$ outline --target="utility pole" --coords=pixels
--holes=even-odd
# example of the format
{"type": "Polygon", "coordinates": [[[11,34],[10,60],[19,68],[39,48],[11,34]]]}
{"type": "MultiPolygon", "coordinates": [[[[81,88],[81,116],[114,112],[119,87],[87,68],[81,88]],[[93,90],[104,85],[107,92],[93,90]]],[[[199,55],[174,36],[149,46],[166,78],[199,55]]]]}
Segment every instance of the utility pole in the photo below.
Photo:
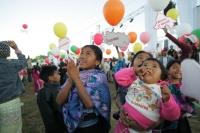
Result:
{"type": "Polygon", "coordinates": [[[100,25],[96,25],[96,33],[100,33],[100,25]]]}
{"type": "Polygon", "coordinates": [[[93,35],[93,32],[91,32],[90,37],[90,45],[94,45],[93,37],[94,39],[93,35]]]}

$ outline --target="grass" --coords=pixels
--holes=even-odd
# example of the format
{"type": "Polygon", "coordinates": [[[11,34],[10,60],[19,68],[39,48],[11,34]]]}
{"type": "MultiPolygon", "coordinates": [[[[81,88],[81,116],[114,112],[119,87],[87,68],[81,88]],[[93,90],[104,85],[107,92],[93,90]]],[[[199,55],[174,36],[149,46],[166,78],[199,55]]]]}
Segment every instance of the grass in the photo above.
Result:
{"type": "MultiPolygon", "coordinates": [[[[24,102],[24,106],[22,106],[22,110],[23,128],[23,133],[44,133],[44,125],[41,117],[38,108],[36,100],[36,96],[34,94],[33,87],[33,83],[28,83],[26,86],[26,93],[24,93],[21,97],[21,101],[24,102]]],[[[116,125],[117,121],[112,118],[112,114],[116,112],[118,109],[116,106],[114,98],[116,94],[115,87],[113,83],[109,83],[111,95],[112,102],[111,119],[111,125],[112,127],[110,133],[112,133],[116,125]]],[[[200,115],[199,115],[195,118],[191,118],[189,119],[191,128],[193,133],[199,133],[200,131],[200,125],[199,127],[200,119],[200,115]]],[[[197,111],[198,115],[200,112],[200,111],[198,108],[197,111]]]]}

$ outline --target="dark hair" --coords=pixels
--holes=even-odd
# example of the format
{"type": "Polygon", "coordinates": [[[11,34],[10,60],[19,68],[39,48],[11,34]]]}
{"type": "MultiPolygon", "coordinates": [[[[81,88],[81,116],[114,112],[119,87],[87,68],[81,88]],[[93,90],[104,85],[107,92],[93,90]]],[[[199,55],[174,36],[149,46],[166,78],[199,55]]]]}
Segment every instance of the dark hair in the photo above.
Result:
{"type": "Polygon", "coordinates": [[[150,60],[151,61],[155,61],[159,64],[161,71],[161,78],[160,76],[161,80],[165,80],[169,77],[168,76],[167,72],[165,68],[161,62],[154,58],[149,58],[147,59],[143,62],[150,60]]]}
{"type": "Polygon", "coordinates": [[[172,65],[176,63],[180,65],[181,65],[181,61],[177,60],[172,60],[168,62],[166,68],[168,71],[172,65]]]}
{"type": "Polygon", "coordinates": [[[42,67],[42,69],[40,75],[40,80],[41,78],[44,82],[48,82],[48,80],[49,76],[53,76],[54,73],[57,69],[57,67],[53,65],[51,66],[46,66],[42,67]]]}
{"type": "Polygon", "coordinates": [[[85,45],[82,49],[89,47],[94,51],[96,58],[96,60],[100,61],[100,64],[95,67],[95,69],[100,70],[99,65],[101,64],[102,58],[102,52],[100,48],[98,46],[94,45],[85,45]]]}
{"type": "Polygon", "coordinates": [[[144,53],[148,54],[152,59],[153,55],[145,51],[138,51],[133,57],[131,62],[131,66],[133,66],[134,62],[134,61],[139,54],[144,53]]]}
{"type": "Polygon", "coordinates": [[[38,70],[40,73],[40,67],[37,65],[38,66],[34,65],[33,67],[34,73],[37,73],[38,70]]]}

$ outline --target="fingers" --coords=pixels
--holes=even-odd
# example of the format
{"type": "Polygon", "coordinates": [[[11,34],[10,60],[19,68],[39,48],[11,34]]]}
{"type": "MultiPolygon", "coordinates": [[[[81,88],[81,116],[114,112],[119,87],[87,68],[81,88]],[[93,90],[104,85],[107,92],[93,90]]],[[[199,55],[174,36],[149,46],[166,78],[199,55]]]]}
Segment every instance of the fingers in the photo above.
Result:
{"type": "Polygon", "coordinates": [[[120,110],[120,118],[123,124],[127,127],[129,127],[129,118],[126,112],[122,107],[120,110]]]}
{"type": "Polygon", "coordinates": [[[78,73],[80,71],[80,67],[78,65],[77,67],[78,73]]]}
{"type": "Polygon", "coordinates": [[[124,117],[120,112],[120,119],[123,124],[127,127],[129,126],[129,121],[127,121],[126,117],[124,117]]]}
{"type": "Polygon", "coordinates": [[[122,119],[121,120],[121,116],[120,118],[123,125],[127,126],[125,127],[129,127],[129,126],[128,122],[127,122],[122,119]]]}

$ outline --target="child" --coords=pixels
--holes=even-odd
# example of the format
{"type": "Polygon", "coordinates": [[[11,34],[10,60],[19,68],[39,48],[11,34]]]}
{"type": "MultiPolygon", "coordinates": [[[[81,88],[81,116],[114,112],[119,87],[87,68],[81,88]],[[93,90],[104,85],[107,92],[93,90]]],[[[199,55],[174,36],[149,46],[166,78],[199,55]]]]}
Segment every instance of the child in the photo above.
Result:
{"type": "Polygon", "coordinates": [[[39,71],[39,67],[35,65],[33,66],[32,75],[34,83],[34,91],[36,96],[38,92],[41,88],[41,85],[39,81],[39,76],[40,72],[39,71]]]}
{"type": "Polygon", "coordinates": [[[18,74],[19,71],[23,69],[27,66],[27,62],[24,55],[23,55],[14,41],[7,41],[3,42],[0,42],[0,132],[3,133],[21,133],[22,131],[22,118],[21,113],[20,98],[19,98],[25,91],[24,85],[23,85],[21,80],[18,74]],[[10,56],[10,47],[14,49],[16,54],[17,54],[18,59],[8,59],[6,58],[10,56]]]}
{"type": "MultiPolygon", "coordinates": [[[[148,58],[152,57],[152,55],[144,51],[140,51],[136,53],[131,62],[131,66],[132,66],[136,69],[138,69],[143,62],[144,61],[148,58]]],[[[119,110],[123,108],[122,106],[125,102],[125,97],[127,93],[128,89],[127,87],[118,87],[117,95],[118,93],[116,100],[116,104],[119,109],[119,110]]],[[[119,118],[119,111],[114,114],[113,115],[113,116],[117,121],[119,118]]]]}
{"type": "Polygon", "coordinates": [[[186,100],[187,98],[181,93],[180,88],[182,84],[183,83],[179,80],[182,78],[181,66],[181,62],[178,60],[172,60],[167,64],[166,68],[168,72],[168,76],[169,80],[164,84],[167,84],[171,91],[175,100],[179,106],[181,111],[182,116],[181,117],[183,118],[180,118],[174,121],[164,121],[164,123],[162,126],[162,133],[169,133],[167,132],[174,133],[178,132],[185,133],[191,133],[191,131],[189,123],[186,116],[185,118],[185,114],[187,113],[191,113],[193,112],[193,108],[189,105],[188,101],[186,100]]]}
{"type": "Polygon", "coordinates": [[[45,129],[45,133],[64,133],[65,129],[66,131],[63,119],[62,111],[62,107],[60,106],[56,103],[56,99],[58,92],[59,88],[60,76],[59,74],[56,66],[44,66],[41,71],[40,76],[40,77],[45,83],[44,82],[44,87],[40,90],[37,96],[37,101],[40,112],[44,123],[45,129]]]}
{"type": "Polygon", "coordinates": [[[102,60],[102,52],[98,46],[92,45],[87,45],[82,48],[79,60],[79,67],[84,70],[79,72],[79,68],[76,68],[74,61],[70,60],[67,65],[68,79],[62,88],[57,97],[57,102],[59,105],[63,104],[63,109],[64,121],[67,128],[70,133],[108,133],[110,129],[110,120],[111,102],[110,95],[107,78],[105,74],[99,70],[99,66],[102,60]]]}
{"type": "MultiPolygon", "coordinates": [[[[133,122],[129,120],[130,119],[126,117],[128,117],[125,111],[124,110],[122,105],[125,103],[125,97],[127,93],[128,89],[128,87],[123,87],[123,86],[118,88],[118,94],[116,100],[116,104],[120,111],[117,112],[113,114],[113,118],[117,119],[118,121],[118,119],[123,117],[123,115],[126,120],[126,126],[133,129],[140,131],[145,131],[144,129],[137,125],[133,124],[133,122]],[[121,116],[119,116],[119,114],[121,111],[121,116]]],[[[144,51],[140,51],[136,53],[132,59],[131,64],[135,69],[139,69],[142,63],[147,59],[153,56],[151,54],[144,51]]],[[[161,123],[161,122],[159,119],[158,121],[149,127],[148,129],[152,129],[158,125],[162,124],[161,123]]],[[[124,122],[123,124],[125,124],[124,122]]]]}
{"type": "MultiPolygon", "coordinates": [[[[170,96],[170,91],[166,85],[160,87],[157,83],[167,78],[167,74],[165,68],[157,59],[151,58],[146,59],[140,68],[141,69],[134,70],[134,68],[129,68],[123,69],[120,71],[116,73],[115,77],[118,83],[123,86],[129,86],[128,91],[126,97],[126,101],[124,105],[123,106],[125,110],[132,119],[136,121],[139,125],[145,129],[152,125],[153,123],[157,122],[160,117],[160,116],[165,119],[170,120],[174,120],[178,118],[180,114],[180,110],[178,106],[171,95],[170,96]],[[139,74],[139,79],[138,76],[137,78],[135,73],[139,74]]],[[[128,128],[127,128],[122,124],[120,120],[119,119],[117,126],[115,130],[115,133],[124,132],[122,131],[128,130],[128,132],[137,132],[133,130],[128,128]]]]}

